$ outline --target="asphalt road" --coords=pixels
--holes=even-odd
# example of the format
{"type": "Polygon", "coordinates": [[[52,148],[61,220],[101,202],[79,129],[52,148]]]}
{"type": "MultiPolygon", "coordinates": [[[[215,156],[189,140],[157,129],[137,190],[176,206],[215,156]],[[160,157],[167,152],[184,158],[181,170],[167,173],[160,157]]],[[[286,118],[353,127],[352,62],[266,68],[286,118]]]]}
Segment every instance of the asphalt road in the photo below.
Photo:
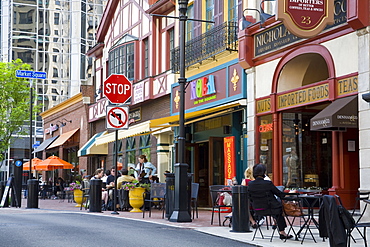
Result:
{"type": "Polygon", "coordinates": [[[97,246],[110,247],[114,247],[118,246],[123,247],[164,247],[168,246],[201,247],[218,247],[233,246],[231,247],[248,246],[248,244],[239,242],[202,233],[194,230],[144,222],[126,219],[75,213],[56,212],[34,213],[30,212],[24,213],[8,213],[2,212],[0,215],[0,247],[56,247],[63,246],[74,247],[87,246],[92,247],[97,246]]]}

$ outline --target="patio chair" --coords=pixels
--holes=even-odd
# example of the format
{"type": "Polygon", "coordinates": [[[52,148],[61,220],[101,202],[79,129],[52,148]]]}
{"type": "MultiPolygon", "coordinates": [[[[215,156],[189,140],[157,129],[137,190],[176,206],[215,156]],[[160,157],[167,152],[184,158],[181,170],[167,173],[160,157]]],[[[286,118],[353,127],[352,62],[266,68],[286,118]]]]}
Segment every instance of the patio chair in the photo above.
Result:
{"type": "Polygon", "coordinates": [[[212,207],[211,225],[213,224],[214,214],[215,210],[216,211],[218,212],[219,226],[221,226],[221,208],[227,208],[231,209],[233,207],[230,205],[223,205],[223,203],[221,202],[219,202],[219,195],[222,193],[227,192],[225,193],[231,192],[231,188],[229,186],[221,185],[211,185],[210,187],[209,185],[211,199],[212,207]],[[230,188],[230,190],[225,190],[225,188],[230,188]]]}
{"type": "MultiPolygon", "coordinates": [[[[149,199],[144,199],[144,201],[144,203],[147,202],[149,203],[149,217],[151,217],[152,204],[156,204],[161,211],[162,209],[162,218],[164,218],[165,204],[166,184],[167,183],[152,183],[151,185],[150,192],[146,192],[144,193],[144,197],[145,198],[148,193],[150,194],[149,199]]],[[[143,219],[145,215],[145,210],[143,210],[143,219]]]]}
{"type": "MultiPolygon", "coordinates": [[[[273,225],[277,226],[278,225],[277,223],[280,218],[278,217],[284,217],[281,215],[282,216],[278,216],[272,213],[272,210],[274,210],[270,207],[271,203],[270,203],[268,198],[269,198],[268,192],[266,192],[266,197],[265,195],[266,201],[266,205],[269,207],[262,211],[260,210],[254,210],[254,214],[259,218],[263,218],[263,216],[266,220],[268,218],[272,219],[271,226],[273,221],[273,225]]],[[[261,227],[264,224],[260,224],[258,223],[253,235],[252,242],[255,238],[258,231],[259,232],[263,240],[264,238],[264,237],[261,227]]],[[[272,227],[273,231],[270,238],[270,242],[272,242],[273,237],[277,227],[272,227]]],[[[249,194],[249,198],[251,202],[252,202],[255,195],[252,195],[250,192],[249,194]]],[[[267,225],[268,227],[268,222],[267,225]]]]}
{"type": "Polygon", "coordinates": [[[130,211],[128,210],[132,207],[131,206],[129,203],[129,192],[128,190],[120,189],[118,191],[118,197],[120,208],[123,211],[130,211]]]}
{"type": "Polygon", "coordinates": [[[191,196],[191,204],[193,211],[192,209],[193,213],[193,218],[194,220],[194,215],[196,211],[196,216],[198,219],[198,205],[197,201],[198,199],[199,183],[192,183],[191,196]]]}
{"type": "Polygon", "coordinates": [[[365,203],[366,200],[369,200],[370,191],[366,192],[357,192],[357,196],[356,197],[354,206],[351,214],[352,214],[353,217],[358,216],[356,223],[357,221],[357,223],[361,220],[363,216],[366,211],[368,204],[369,203],[365,203]],[[364,204],[363,208],[361,210],[360,206],[361,202],[364,202],[364,204]],[[357,208],[360,208],[360,212],[358,214],[356,211],[357,208]]]}
{"type": "Polygon", "coordinates": [[[341,217],[344,226],[346,231],[347,239],[347,246],[349,247],[351,243],[351,238],[356,244],[356,240],[354,237],[352,233],[355,228],[357,229],[361,237],[364,241],[364,246],[367,247],[366,228],[370,227],[370,222],[359,222],[359,220],[356,221],[353,217],[351,213],[344,207],[340,198],[340,196],[336,195],[335,196],[336,199],[339,204],[338,208],[340,217],[341,217]],[[363,232],[360,231],[359,228],[363,228],[363,232]]]}

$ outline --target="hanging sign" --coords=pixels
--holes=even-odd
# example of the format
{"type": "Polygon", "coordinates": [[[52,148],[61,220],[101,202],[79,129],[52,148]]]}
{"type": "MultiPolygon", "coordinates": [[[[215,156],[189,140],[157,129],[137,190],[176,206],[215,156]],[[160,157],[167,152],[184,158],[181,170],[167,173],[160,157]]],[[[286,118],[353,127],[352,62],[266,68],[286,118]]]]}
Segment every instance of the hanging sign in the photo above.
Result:
{"type": "Polygon", "coordinates": [[[224,167],[225,185],[233,185],[233,180],[236,176],[235,157],[235,139],[234,135],[229,137],[224,137],[224,167]]]}
{"type": "Polygon", "coordinates": [[[295,35],[302,38],[308,38],[313,37],[317,35],[328,25],[333,24],[334,20],[334,5],[333,0],[277,0],[277,13],[276,18],[282,21],[289,31],[295,35]]]}

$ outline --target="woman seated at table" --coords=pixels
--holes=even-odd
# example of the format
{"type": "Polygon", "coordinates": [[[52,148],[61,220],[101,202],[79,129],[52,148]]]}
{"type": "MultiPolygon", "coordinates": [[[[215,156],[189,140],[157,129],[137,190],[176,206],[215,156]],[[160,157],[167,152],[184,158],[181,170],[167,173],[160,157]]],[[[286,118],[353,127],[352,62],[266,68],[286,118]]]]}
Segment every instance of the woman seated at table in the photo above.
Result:
{"type": "Polygon", "coordinates": [[[292,235],[288,235],[285,231],[286,225],[285,219],[282,214],[282,206],[281,202],[276,199],[275,195],[278,197],[284,197],[285,194],[276,188],[276,187],[272,182],[268,180],[264,180],[266,173],[266,166],[262,164],[258,164],[253,167],[253,176],[255,180],[248,182],[248,189],[251,199],[252,205],[257,215],[264,216],[269,215],[273,216],[276,220],[280,235],[280,239],[289,239],[293,237],[292,235]]]}

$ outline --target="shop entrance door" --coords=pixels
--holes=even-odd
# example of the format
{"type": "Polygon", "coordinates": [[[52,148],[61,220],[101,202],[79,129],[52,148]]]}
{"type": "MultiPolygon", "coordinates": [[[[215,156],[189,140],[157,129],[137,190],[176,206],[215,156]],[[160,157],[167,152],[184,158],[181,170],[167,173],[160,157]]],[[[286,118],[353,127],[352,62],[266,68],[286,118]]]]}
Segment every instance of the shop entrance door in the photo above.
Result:
{"type": "Polygon", "coordinates": [[[221,137],[210,137],[209,140],[209,156],[210,184],[208,185],[220,185],[224,184],[224,153],[223,138],[221,137]]]}
{"type": "Polygon", "coordinates": [[[209,186],[215,184],[224,184],[224,169],[223,162],[224,164],[223,153],[223,137],[210,137],[208,141],[194,144],[194,176],[195,182],[200,184],[198,195],[198,202],[200,206],[207,206],[211,205],[210,198],[209,186]]]}

